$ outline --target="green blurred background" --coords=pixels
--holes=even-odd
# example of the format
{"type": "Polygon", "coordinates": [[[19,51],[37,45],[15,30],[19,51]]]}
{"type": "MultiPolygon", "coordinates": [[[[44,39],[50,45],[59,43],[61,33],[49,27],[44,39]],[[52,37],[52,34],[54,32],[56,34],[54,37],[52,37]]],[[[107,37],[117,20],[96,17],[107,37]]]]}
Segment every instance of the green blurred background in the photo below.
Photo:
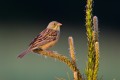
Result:
{"type": "MultiPolygon", "coordinates": [[[[82,1],[78,0],[74,1],[70,0],[63,1],[65,0],[58,1],[60,0],[55,1],[55,0],[48,1],[44,0],[39,1],[35,0],[35,1],[28,0],[22,1],[24,0],[18,1],[13,0],[11,1],[7,0],[5,1],[1,1],[0,4],[0,11],[1,9],[0,16],[0,80],[54,80],[57,78],[64,78],[68,80],[68,73],[70,77],[70,80],[72,80],[73,76],[72,73],[66,64],[63,63],[51,58],[45,58],[44,56],[31,53],[27,55],[23,58],[21,59],[17,59],[17,55],[18,56],[20,52],[24,51],[35,36],[44,29],[45,29],[48,23],[53,20],[56,20],[62,23],[60,40],[59,41],[51,50],[56,51],[64,55],[69,57],[68,37],[71,36],[74,38],[75,47],[77,60],[77,64],[83,76],[84,75],[85,77],[85,71],[87,59],[87,42],[85,26],[85,1],[83,0],[82,1]]],[[[120,80],[120,41],[119,43],[120,39],[119,33],[120,35],[120,29],[119,20],[120,16],[116,16],[120,14],[120,13],[117,9],[119,5],[118,6],[118,2],[114,2],[111,0],[109,0],[109,4],[107,4],[107,0],[104,3],[100,0],[96,1],[94,1],[94,10],[93,14],[97,15],[99,20],[99,26],[100,36],[99,34],[100,42],[100,64],[98,78],[104,77],[102,78],[105,80],[120,80]],[[115,5],[113,6],[110,5],[115,5]]]]}

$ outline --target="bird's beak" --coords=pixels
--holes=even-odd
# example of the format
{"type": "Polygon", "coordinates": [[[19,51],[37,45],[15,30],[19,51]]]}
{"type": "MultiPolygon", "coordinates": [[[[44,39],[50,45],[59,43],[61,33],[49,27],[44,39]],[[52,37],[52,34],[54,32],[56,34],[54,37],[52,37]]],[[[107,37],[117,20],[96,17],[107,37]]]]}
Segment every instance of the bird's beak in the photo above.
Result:
{"type": "Polygon", "coordinates": [[[62,26],[62,24],[60,23],[58,23],[58,26],[62,26]]]}

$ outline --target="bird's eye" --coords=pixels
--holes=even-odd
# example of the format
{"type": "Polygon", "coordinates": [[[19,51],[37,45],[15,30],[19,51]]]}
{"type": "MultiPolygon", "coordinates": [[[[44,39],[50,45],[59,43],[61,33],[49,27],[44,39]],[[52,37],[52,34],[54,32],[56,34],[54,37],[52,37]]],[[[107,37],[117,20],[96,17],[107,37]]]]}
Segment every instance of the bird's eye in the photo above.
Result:
{"type": "Polygon", "coordinates": [[[55,23],[52,24],[55,26],[55,23]]]}

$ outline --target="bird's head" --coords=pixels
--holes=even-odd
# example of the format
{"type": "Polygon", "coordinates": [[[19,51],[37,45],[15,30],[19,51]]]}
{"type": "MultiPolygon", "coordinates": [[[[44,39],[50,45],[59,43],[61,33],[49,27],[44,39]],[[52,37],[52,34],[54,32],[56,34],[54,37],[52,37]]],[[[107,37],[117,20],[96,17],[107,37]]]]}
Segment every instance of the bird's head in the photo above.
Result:
{"type": "Polygon", "coordinates": [[[47,28],[55,30],[58,30],[59,32],[60,28],[60,27],[62,24],[56,21],[53,21],[49,23],[47,28]]]}

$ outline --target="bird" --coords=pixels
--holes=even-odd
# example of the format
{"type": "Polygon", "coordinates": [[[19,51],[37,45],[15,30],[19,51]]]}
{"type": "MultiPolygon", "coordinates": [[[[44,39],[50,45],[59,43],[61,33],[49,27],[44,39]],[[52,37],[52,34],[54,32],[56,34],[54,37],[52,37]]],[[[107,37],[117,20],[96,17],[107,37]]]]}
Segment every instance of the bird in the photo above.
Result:
{"type": "Polygon", "coordinates": [[[18,55],[18,58],[21,58],[27,54],[34,51],[36,49],[46,50],[55,45],[58,40],[60,36],[60,28],[62,25],[62,24],[56,21],[51,21],[48,25],[46,29],[45,29],[36,36],[29,45],[29,47],[24,51],[18,55]]]}

